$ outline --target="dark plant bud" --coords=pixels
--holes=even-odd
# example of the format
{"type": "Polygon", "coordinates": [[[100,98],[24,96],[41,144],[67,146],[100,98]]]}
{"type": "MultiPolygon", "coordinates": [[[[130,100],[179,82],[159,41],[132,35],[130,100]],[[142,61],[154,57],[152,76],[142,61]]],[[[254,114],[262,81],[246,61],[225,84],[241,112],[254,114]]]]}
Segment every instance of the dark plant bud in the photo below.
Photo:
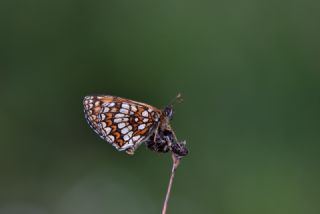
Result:
{"type": "Polygon", "coordinates": [[[175,143],[171,145],[172,152],[177,155],[181,157],[184,156],[186,156],[188,154],[188,150],[185,145],[184,143],[175,143]]]}

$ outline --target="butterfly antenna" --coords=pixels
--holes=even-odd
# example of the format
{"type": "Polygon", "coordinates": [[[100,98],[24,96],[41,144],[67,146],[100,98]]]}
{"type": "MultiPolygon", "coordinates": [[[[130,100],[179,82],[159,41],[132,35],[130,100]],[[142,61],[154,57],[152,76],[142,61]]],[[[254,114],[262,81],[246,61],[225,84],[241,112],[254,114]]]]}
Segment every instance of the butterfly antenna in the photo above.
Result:
{"type": "Polygon", "coordinates": [[[182,103],[183,101],[183,99],[181,93],[178,93],[176,97],[175,97],[170,101],[168,106],[172,106],[176,103],[182,103]]]}

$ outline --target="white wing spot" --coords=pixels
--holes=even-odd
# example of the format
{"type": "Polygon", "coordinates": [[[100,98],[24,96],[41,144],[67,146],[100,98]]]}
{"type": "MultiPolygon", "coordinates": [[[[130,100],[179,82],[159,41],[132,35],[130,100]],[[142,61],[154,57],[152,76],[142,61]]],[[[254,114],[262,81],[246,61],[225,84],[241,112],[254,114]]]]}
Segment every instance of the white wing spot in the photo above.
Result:
{"type": "Polygon", "coordinates": [[[146,125],[144,124],[142,124],[138,126],[138,129],[143,130],[144,129],[146,125]]]}
{"type": "Polygon", "coordinates": [[[111,128],[109,127],[107,127],[103,130],[105,130],[107,135],[111,132],[111,128]]]}
{"type": "Polygon", "coordinates": [[[124,145],[123,145],[121,149],[122,151],[132,147],[134,145],[132,144],[126,144],[124,145]]]}
{"type": "Polygon", "coordinates": [[[114,123],[127,122],[128,120],[128,118],[116,118],[115,120],[114,118],[114,123]]]}
{"type": "Polygon", "coordinates": [[[130,125],[126,127],[130,130],[132,130],[132,126],[130,125]]]}
{"type": "Polygon", "coordinates": [[[103,128],[107,127],[106,126],[106,123],[104,122],[101,123],[103,128]]]}
{"type": "Polygon", "coordinates": [[[147,117],[148,117],[148,110],[147,112],[146,110],[142,112],[142,116],[147,117]]]}
{"type": "Polygon", "coordinates": [[[138,111],[137,110],[136,106],[132,105],[131,108],[132,111],[134,112],[138,111]]]}
{"type": "Polygon", "coordinates": [[[104,120],[106,116],[104,115],[106,114],[100,114],[100,120],[104,120]]]}
{"type": "Polygon", "coordinates": [[[115,103],[111,102],[113,103],[110,103],[106,106],[111,107],[115,106],[115,103]]]}
{"type": "Polygon", "coordinates": [[[119,123],[118,126],[119,129],[123,129],[121,128],[125,127],[125,123],[119,123]]]}
{"type": "Polygon", "coordinates": [[[138,122],[139,119],[137,117],[134,119],[136,123],[137,122],[138,122]]]}
{"type": "Polygon", "coordinates": [[[121,113],[128,114],[130,112],[126,109],[122,108],[120,110],[121,113]]]}
{"type": "Polygon", "coordinates": [[[121,131],[122,134],[125,134],[129,132],[129,129],[127,128],[123,128],[121,131]]]}
{"type": "Polygon", "coordinates": [[[133,131],[130,131],[127,135],[130,137],[132,137],[133,131]]]}
{"type": "Polygon", "coordinates": [[[130,109],[130,107],[127,103],[123,103],[122,106],[123,107],[121,108],[130,109]]]}
{"type": "Polygon", "coordinates": [[[140,135],[136,135],[138,136],[134,136],[133,139],[132,137],[133,141],[137,141],[140,137],[140,135]]]}
{"type": "Polygon", "coordinates": [[[126,141],[128,141],[130,137],[127,135],[126,135],[122,138],[126,141]]]}
{"type": "Polygon", "coordinates": [[[115,117],[116,118],[124,117],[125,115],[120,113],[118,114],[116,114],[115,117]]]}
{"type": "Polygon", "coordinates": [[[144,118],[143,121],[144,123],[148,122],[149,119],[148,118],[144,118]]]}
{"type": "Polygon", "coordinates": [[[122,118],[116,118],[115,120],[114,118],[114,123],[118,123],[122,122],[122,118]]]}
{"type": "Polygon", "coordinates": [[[114,139],[115,139],[113,135],[107,135],[106,137],[108,142],[112,143],[113,141],[114,143],[114,139]]]}
{"type": "Polygon", "coordinates": [[[103,111],[101,112],[105,113],[109,112],[110,109],[107,107],[103,108],[103,111]]]}

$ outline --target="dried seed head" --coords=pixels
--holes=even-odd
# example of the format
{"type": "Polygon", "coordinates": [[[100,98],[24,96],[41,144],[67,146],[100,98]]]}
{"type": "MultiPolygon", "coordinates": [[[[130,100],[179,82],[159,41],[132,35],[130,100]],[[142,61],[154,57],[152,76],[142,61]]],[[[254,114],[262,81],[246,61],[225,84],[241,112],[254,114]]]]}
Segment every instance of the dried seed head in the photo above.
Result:
{"type": "Polygon", "coordinates": [[[171,145],[172,152],[180,157],[186,156],[188,153],[188,149],[186,148],[185,141],[184,141],[180,143],[175,143],[171,145]]]}

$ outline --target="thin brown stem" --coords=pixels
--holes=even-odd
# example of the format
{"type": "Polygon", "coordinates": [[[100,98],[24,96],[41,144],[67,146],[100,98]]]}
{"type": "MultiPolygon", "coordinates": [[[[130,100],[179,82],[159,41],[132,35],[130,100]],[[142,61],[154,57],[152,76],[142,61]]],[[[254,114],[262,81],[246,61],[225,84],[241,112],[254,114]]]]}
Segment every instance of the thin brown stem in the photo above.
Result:
{"type": "Polygon", "coordinates": [[[168,186],[166,195],[165,200],[163,205],[162,214],[166,214],[167,213],[167,209],[170,196],[172,186],[174,177],[175,175],[176,170],[179,165],[180,161],[180,156],[179,158],[176,154],[172,153],[172,156],[173,162],[171,174],[168,186]]]}

